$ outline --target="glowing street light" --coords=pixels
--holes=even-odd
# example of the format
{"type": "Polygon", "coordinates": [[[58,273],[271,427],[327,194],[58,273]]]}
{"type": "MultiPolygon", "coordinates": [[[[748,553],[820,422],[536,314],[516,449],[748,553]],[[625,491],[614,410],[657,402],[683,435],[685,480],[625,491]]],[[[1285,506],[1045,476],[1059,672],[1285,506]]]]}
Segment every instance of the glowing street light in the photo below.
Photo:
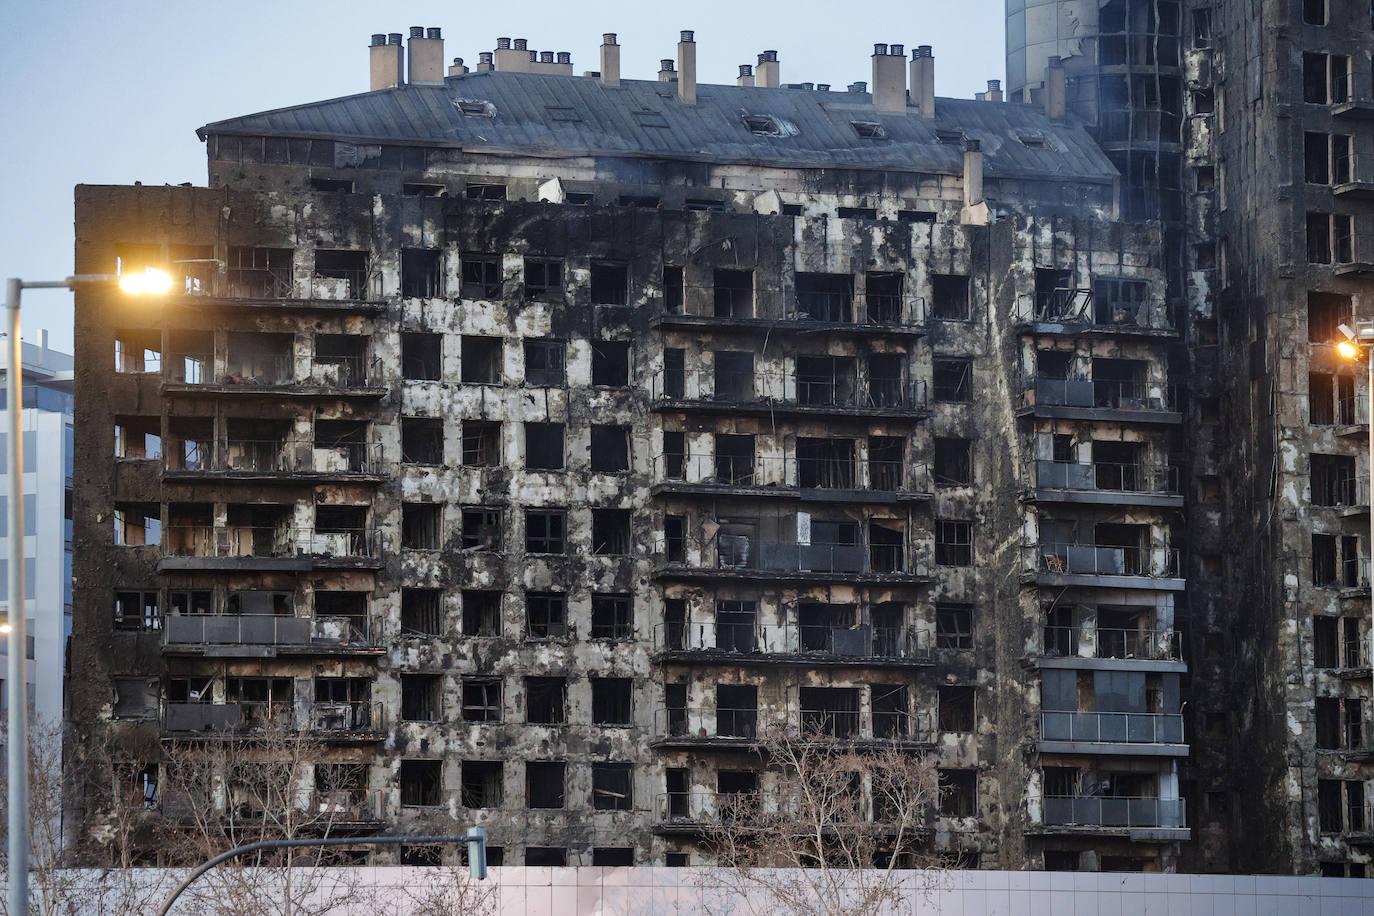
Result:
{"type": "Polygon", "coordinates": [[[27,645],[24,576],[23,530],[22,393],[22,345],[20,323],[21,290],[28,288],[78,288],[115,285],[130,295],[165,295],[172,289],[172,279],[166,272],[150,267],[142,271],[119,275],[96,274],[76,275],[60,281],[24,281],[16,277],[6,280],[6,296],[8,360],[6,384],[8,485],[7,513],[9,553],[8,614],[0,626],[0,632],[8,636],[7,661],[8,741],[8,913],[14,916],[28,916],[29,831],[28,826],[27,645]]]}
{"type": "MultiPolygon", "coordinates": [[[[1366,319],[1355,320],[1355,329],[1344,323],[1337,326],[1342,338],[1336,345],[1338,353],[1345,359],[1353,362],[1360,357],[1362,349],[1367,351],[1368,382],[1366,395],[1369,413],[1365,421],[1369,423],[1369,448],[1368,465],[1371,484],[1374,484],[1374,321],[1366,319]]],[[[1374,661],[1374,589],[1371,589],[1370,659],[1374,661]]],[[[1370,548],[1374,551],[1374,511],[1371,511],[1370,548]]],[[[1374,557],[1370,563],[1371,577],[1374,578],[1374,557]]],[[[1370,492],[1374,493],[1374,485],[1370,492]]]]}

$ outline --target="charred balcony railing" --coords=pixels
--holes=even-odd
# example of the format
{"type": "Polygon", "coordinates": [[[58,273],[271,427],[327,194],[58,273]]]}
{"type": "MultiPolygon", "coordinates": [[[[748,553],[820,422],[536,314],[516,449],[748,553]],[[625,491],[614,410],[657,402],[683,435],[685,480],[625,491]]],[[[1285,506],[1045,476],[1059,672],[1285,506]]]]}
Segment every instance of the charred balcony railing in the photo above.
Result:
{"type": "Polygon", "coordinates": [[[1180,496],[1178,467],[1170,465],[1153,465],[1134,463],[1095,462],[1089,463],[1050,461],[1036,461],[1036,485],[1041,489],[1100,491],[1168,496],[1180,496]]]}
{"type": "Polygon", "coordinates": [[[217,368],[212,352],[171,352],[165,362],[164,379],[178,385],[211,385],[248,389],[259,388],[366,389],[382,387],[380,359],[363,356],[329,356],[298,360],[294,354],[272,353],[230,354],[222,368],[217,368]]]}
{"type": "Polygon", "coordinates": [[[669,623],[656,625],[656,649],[669,652],[715,654],[730,653],[796,657],[800,660],[823,658],[927,661],[933,657],[929,631],[912,627],[859,625],[850,627],[818,625],[704,622],[700,623],[669,623]]]}
{"type": "Polygon", "coordinates": [[[738,321],[770,323],[785,331],[788,324],[811,328],[817,325],[868,327],[918,327],[927,319],[925,300],[904,294],[803,291],[788,299],[780,291],[744,286],[714,286],[687,286],[678,288],[665,315],[712,319],[725,323],[738,321]]]}
{"type": "Polygon", "coordinates": [[[1182,661],[1182,642],[1175,630],[1156,630],[1045,626],[1043,630],[1042,655],[1048,657],[1067,657],[1182,661]]]}
{"type": "Polygon", "coordinates": [[[166,614],[162,628],[164,644],[171,647],[214,646],[310,647],[324,651],[345,648],[365,649],[373,647],[367,636],[356,625],[351,617],[324,617],[314,618],[267,614],[166,614]]]}
{"type": "Polygon", "coordinates": [[[1371,579],[1370,572],[1370,558],[1365,555],[1355,557],[1343,557],[1339,564],[1340,578],[1338,584],[1341,589],[1359,592],[1367,592],[1370,588],[1371,579]]]}
{"type": "Polygon", "coordinates": [[[331,269],[328,276],[313,274],[299,275],[292,266],[233,266],[232,262],[225,271],[203,271],[185,284],[184,294],[193,298],[245,299],[250,300],[294,300],[306,299],[348,301],[353,300],[379,300],[383,298],[383,274],[378,268],[331,269]]]}
{"type": "Polygon", "coordinates": [[[319,735],[340,737],[378,735],[385,733],[385,706],[381,702],[361,700],[357,701],[326,701],[314,703],[311,708],[311,731],[319,735]]]}
{"type": "Polygon", "coordinates": [[[1041,796],[1041,825],[1046,826],[1097,828],[1182,828],[1186,826],[1184,800],[1179,798],[1076,796],[1041,796]]]}
{"type": "Polygon", "coordinates": [[[1126,298],[1119,296],[1109,297],[1096,290],[1081,288],[1057,288],[1049,295],[1033,304],[1034,322],[1042,324],[1067,326],[1076,329],[1094,330],[1106,333],[1153,332],[1167,332],[1175,330],[1167,305],[1161,300],[1126,298]]]}
{"type": "Polygon", "coordinates": [[[928,577],[924,562],[905,546],[900,544],[841,544],[762,541],[746,535],[717,535],[714,556],[705,556],[703,566],[677,561],[660,562],[657,573],[664,576],[682,574],[743,577],[767,574],[788,574],[816,578],[834,576],[846,579],[870,577],[900,580],[923,580],[928,577]]]}
{"type": "Polygon", "coordinates": [[[655,479],[664,485],[681,488],[708,488],[798,490],[843,490],[924,495],[932,493],[932,478],[927,464],[885,459],[860,459],[733,455],[701,455],[668,453],[654,457],[655,479]]]}
{"type": "Polygon", "coordinates": [[[666,707],[655,710],[655,735],[657,740],[687,740],[752,742],[758,737],[759,723],[758,707],[740,708],[719,707],[706,709],[700,708],[666,707]]]}
{"type": "Polygon", "coordinates": [[[383,823],[386,819],[386,792],[382,790],[344,789],[317,789],[312,796],[310,812],[313,820],[336,824],[350,824],[383,823]]]}
{"type": "Polygon", "coordinates": [[[1162,578],[1177,578],[1182,576],[1181,556],[1178,548],[1058,543],[1042,543],[1025,547],[1029,567],[1040,574],[1162,578]]]}
{"type": "Polygon", "coordinates": [[[661,371],[653,380],[651,395],[655,402],[670,402],[683,406],[727,406],[797,410],[803,412],[866,411],[909,412],[926,410],[928,401],[925,381],[892,377],[802,375],[754,371],[712,370],[661,371]]]}
{"type": "Polygon", "coordinates": [[[857,709],[812,708],[802,707],[792,715],[789,725],[797,730],[802,737],[811,736],[852,741],[890,741],[928,743],[933,740],[934,733],[930,716],[924,713],[914,715],[900,710],[874,711],[866,717],[857,709]]]}
{"type": "Polygon", "coordinates": [[[1091,744],[1158,744],[1179,745],[1183,744],[1183,718],[1181,714],[1113,712],[1042,711],[1040,715],[1041,740],[1047,742],[1067,742],[1091,744]]]}
{"type": "Polygon", "coordinates": [[[380,556],[380,535],[375,528],[313,528],[234,526],[189,525],[169,524],[166,528],[163,544],[163,555],[192,558],[223,558],[246,557],[280,558],[303,557],[345,557],[375,559],[380,556]]]}
{"type": "Polygon", "coordinates": [[[1155,384],[1139,381],[1111,380],[1097,380],[1085,378],[1056,378],[1036,375],[1025,393],[1026,404],[1039,407],[1061,407],[1166,413],[1178,411],[1175,386],[1155,384]]]}
{"type": "Polygon", "coordinates": [[[361,474],[375,474],[381,471],[381,447],[379,443],[357,442],[323,442],[307,439],[284,438],[258,440],[236,439],[220,440],[217,444],[208,441],[186,442],[184,448],[167,451],[163,457],[168,471],[273,474],[315,473],[320,474],[346,473],[361,474]]]}
{"type": "Polygon", "coordinates": [[[197,733],[209,735],[218,734],[242,734],[262,730],[270,726],[276,728],[294,728],[295,721],[292,703],[264,701],[239,701],[222,703],[184,702],[166,702],[163,713],[163,731],[169,733],[197,733]]]}
{"type": "Polygon", "coordinates": [[[1369,479],[1366,475],[1349,478],[1342,478],[1334,481],[1334,505],[1339,508],[1346,509],[1362,509],[1367,511],[1370,504],[1369,479]]]}

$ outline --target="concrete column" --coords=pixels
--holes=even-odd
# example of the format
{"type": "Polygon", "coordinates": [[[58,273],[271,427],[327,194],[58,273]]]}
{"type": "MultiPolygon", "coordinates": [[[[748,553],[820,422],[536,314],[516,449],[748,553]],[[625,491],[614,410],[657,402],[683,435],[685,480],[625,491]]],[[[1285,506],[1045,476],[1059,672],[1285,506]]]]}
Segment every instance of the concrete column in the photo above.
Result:
{"type": "Polygon", "coordinates": [[[1048,61],[1045,82],[1045,111],[1050,118],[1059,119],[1066,117],[1067,107],[1067,91],[1066,74],[1060,56],[1051,56],[1048,61]]]}

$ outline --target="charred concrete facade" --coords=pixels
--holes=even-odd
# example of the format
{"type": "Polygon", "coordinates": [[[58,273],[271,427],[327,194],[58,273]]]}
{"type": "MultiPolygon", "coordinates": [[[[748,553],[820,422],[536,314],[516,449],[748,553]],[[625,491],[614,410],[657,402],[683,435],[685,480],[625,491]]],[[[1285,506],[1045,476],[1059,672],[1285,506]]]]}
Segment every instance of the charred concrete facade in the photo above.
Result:
{"type": "Polygon", "coordinates": [[[1190,834],[1179,777],[1190,749],[1183,729],[1184,474],[1177,461],[1184,410],[1171,357],[1180,339],[1160,224],[1121,221],[1121,175],[1074,115],[1001,101],[934,99],[932,49],[875,46],[872,89],[780,85],[776,51],[731,86],[697,84],[691,32],[654,82],[621,80],[615,36],[605,36],[601,72],[574,77],[570,62],[501,40],[476,68],[433,74],[432,45],[418,45],[403,83],[400,36],[373,36],[371,93],[207,125],[208,188],[79,187],[77,272],[163,266],[184,290],[153,310],[84,290],[77,298],[76,625],[70,691],[73,721],[198,741],[280,720],[309,729],[324,765],[348,766],[351,829],[429,832],[452,819],[485,825],[505,864],[681,864],[701,861],[700,824],[721,796],[769,789],[751,739],[770,720],[935,753],[943,792],[929,842],[970,866],[1174,870],[1190,834]],[[159,437],[162,459],[113,451],[120,429],[159,437]]]}

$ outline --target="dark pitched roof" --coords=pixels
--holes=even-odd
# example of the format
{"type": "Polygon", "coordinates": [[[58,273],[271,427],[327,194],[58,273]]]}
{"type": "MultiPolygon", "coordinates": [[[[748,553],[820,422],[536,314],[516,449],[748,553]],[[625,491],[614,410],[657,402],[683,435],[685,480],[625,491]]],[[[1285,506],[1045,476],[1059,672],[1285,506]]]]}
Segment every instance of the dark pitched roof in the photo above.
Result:
{"type": "Polygon", "coordinates": [[[935,119],[921,118],[913,107],[905,113],[876,112],[869,93],[700,85],[695,107],[679,103],[672,83],[626,80],[613,89],[590,77],[488,71],[447,78],[442,86],[409,86],[365,93],[215,122],[197,131],[202,138],[214,133],[331,138],[354,142],[441,145],[486,152],[555,157],[579,154],[646,156],[791,167],[842,167],[958,174],[962,169],[962,144],[941,142],[937,133],[963,135],[981,141],[986,175],[1112,181],[1118,173],[1089,135],[1078,124],[1051,121],[1041,110],[1027,105],[938,98],[935,119]],[[782,127],[778,135],[758,135],[745,126],[742,115],[769,115],[782,127]],[[494,116],[466,115],[457,104],[461,100],[490,103],[494,116]],[[854,126],[853,121],[881,124],[882,139],[862,138],[854,126]],[[1044,148],[1026,146],[1021,137],[1038,138],[1044,148]]]}

